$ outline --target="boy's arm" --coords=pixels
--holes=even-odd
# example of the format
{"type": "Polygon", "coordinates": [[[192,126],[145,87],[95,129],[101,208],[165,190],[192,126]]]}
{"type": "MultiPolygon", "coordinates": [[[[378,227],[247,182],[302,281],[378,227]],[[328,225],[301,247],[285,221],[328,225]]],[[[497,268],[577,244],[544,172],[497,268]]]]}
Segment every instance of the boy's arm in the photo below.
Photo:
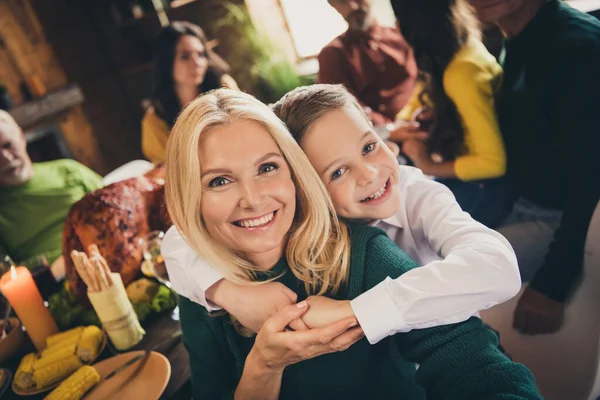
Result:
{"type": "Polygon", "coordinates": [[[164,258],[172,288],[179,294],[184,296],[206,308],[209,312],[221,309],[221,307],[212,303],[207,299],[206,294],[209,289],[218,282],[223,280],[223,275],[220,271],[209,264],[197,255],[188,245],[184,239],[179,233],[176,226],[172,226],[165,235],[161,247],[161,253],[164,258]]]}
{"type": "Polygon", "coordinates": [[[461,210],[454,197],[447,187],[424,177],[420,171],[411,167],[401,167],[400,191],[408,219],[408,225],[400,229],[421,231],[431,246],[442,258],[410,271],[396,279],[387,278],[376,286],[352,301],[352,308],[370,343],[374,344],[387,336],[402,332],[464,321],[482,309],[486,309],[509,299],[519,292],[521,284],[517,261],[511,246],[503,236],[475,221],[466,213],[461,210]]]}
{"type": "MultiPolygon", "coordinates": [[[[199,304],[209,311],[214,311],[223,308],[236,318],[241,324],[255,332],[259,331],[265,321],[284,307],[296,302],[297,295],[292,291],[280,283],[274,282],[258,285],[246,285],[236,284],[225,279],[223,274],[216,268],[205,261],[194,252],[179,233],[176,227],[172,226],[167,232],[162,242],[161,253],[165,261],[172,287],[178,294],[182,295],[199,304]]],[[[306,329],[301,320],[296,320],[291,326],[294,330],[306,329]]]]}
{"type": "MultiPolygon", "coordinates": [[[[394,339],[403,358],[419,364],[416,376],[417,382],[425,389],[428,398],[461,399],[541,399],[531,373],[523,366],[513,362],[498,349],[498,337],[477,318],[470,318],[469,321],[408,332],[396,335],[394,339]]],[[[380,235],[370,239],[367,245],[365,268],[365,288],[370,287],[388,276],[395,277],[402,277],[414,271],[421,270],[405,253],[395,246],[387,236],[380,235]]],[[[370,310],[374,313],[380,313],[380,310],[370,310]]]]}

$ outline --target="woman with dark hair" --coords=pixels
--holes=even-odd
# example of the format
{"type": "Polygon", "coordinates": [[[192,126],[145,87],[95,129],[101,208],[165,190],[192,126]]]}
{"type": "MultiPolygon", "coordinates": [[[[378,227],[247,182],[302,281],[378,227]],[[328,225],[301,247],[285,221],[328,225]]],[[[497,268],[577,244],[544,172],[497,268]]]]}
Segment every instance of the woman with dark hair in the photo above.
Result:
{"type": "Polygon", "coordinates": [[[227,74],[229,67],[227,63],[213,51],[211,45],[202,29],[198,26],[188,22],[176,21],[163,29],[157,38],[154,59],[154,79],[152,105],[147,111],[142,121],[142,150],[145,156],[154,163],[164,162],[164,153],[170,131],[181,109],[200,94],[223,86],[237,90],[237,85],[233,78],[227,74]]]}
{"type": "Polygon", "coordinates": [[[503,178],[506,171],[506,155],[495,111],[495,98],[502,79],[502,69],[482,43],[480,27],[475,14],[467,0],[391,0],[392,5],[403,35],[413,48],[420,74],[419,82],[411,100],[400,113],[398,118],[408,122],[392,133],[392,139],[403,142],[402,151],[425,173],[446,184],[453,192],[462,208],[477,220],[491,227],[500,223],[508,210],[511,199],[503,178]]]}

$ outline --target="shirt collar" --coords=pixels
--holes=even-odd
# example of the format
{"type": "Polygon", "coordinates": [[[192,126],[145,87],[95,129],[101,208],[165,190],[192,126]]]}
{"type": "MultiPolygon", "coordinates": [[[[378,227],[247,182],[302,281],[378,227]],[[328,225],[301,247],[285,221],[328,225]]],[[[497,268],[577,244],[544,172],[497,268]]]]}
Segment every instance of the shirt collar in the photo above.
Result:
{"type": "Polygon", "coordinates": [[[403,228],[403,225],[398,215],[398,213],[395,213],[394,215],[386,219],[382,220],[382,222],[398,228],[403,228]]]}
{"type": "Polygon", "coordinates": [[[360,39],[373,40],[377,40],[375,41],[381,40],[382,34],[382,28],[377,22],[373,22],[371,26],[367,29],[363,31],[359,30],[348,30],[345,32],[345,36],[350,39],[358,40],[360,39]]]}

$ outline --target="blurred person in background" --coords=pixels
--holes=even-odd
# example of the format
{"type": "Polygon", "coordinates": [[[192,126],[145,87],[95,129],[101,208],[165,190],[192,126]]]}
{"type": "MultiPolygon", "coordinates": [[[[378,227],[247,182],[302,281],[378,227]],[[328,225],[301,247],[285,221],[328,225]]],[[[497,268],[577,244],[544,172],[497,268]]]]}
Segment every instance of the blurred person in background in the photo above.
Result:
{"type": "Polygon", "coordinates": [[[65,159],[33,164],[26,149],[26,141],[21,129],[12,117],[6,112],[0,109],[0,256],[9,255],[14,261],[21,261],[42,255],[51,263],[62,254],[62,239],[64,220],[71,206],[86,194],[103,186],[102,178],[94,172],[73,160],[65,159]]]}
{"type": "Polygon", "coordinates": [[[490,227],[498,225],[508,213],[512,199],[505,182],[506,159],[504,146],[495,110],[495,100],[502,81],[502,69],[482,43],[479,22],[467,0],[422,0],[418,1],[392,0],[392,5],[402,33],[413,49],[420,74],[419,82],[408,105],[399,114],[399,119],[407,122],[391,133],[391,139],[402,143],[402,151],[427,175],[432,176],[450,188],[463,210],[469,212],[473,218],[490,227]]]}
{"type": "Polygon", "coordinates": [[[237,90],[237,85],[233,78],[227,74],[229,70],[228,64],[212,50],[211,45],[202,29],[198,26],[189,22],[177,21],[164,28],[158,36],[156,42],[154,61],[154,78],[152,104],[147,110],[142,121],[142,150],[145,156],[155,164],[163,162],[166,144],[172,127],[178,115],[185,105],[194,99],[200,94],[223,86],[237,90]]]}
{"type": "Polygon", "coordinates": [[[496,22],[507,39],[503,60],[504,78],[497,109],[507,154],[507,177],[519,196],[511,213],[498,230],[509,240],[516,252],[523,281],[530,282],[520,298],[515,312],[513,326],[528,335],[555,332],[562,326],[565,304],[581,272],[587,231],[600,194],[598,151],[600,147],[600,78],[600,21],[557,0],[471,0],[483,22],[496,22]]]}
{"type": "Polygon", "coordinates": [[[343,84],[359,101],[375,126],[391,123],[410,97],[418,73],[412,51],[396,27],[384,27],[378,24],[371,12],[371,0],[328,0],[329,4],[348,22],[348,29],[323,48],[318,57],[319,64],[318,83],[343,84]]]}

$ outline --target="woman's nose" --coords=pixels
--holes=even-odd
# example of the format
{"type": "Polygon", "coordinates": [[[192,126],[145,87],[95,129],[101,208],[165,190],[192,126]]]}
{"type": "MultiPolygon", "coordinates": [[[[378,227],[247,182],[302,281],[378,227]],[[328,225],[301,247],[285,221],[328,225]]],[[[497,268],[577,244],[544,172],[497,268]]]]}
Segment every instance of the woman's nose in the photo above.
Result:
{"type": "Polygon", "coordinates": [[[240,207],[247,209],[259,209],[264,201],[264,197],[262,191],[258,185],[254,182],[248,182],[240,185],[241,190],[240,195],[240,207]]]}

